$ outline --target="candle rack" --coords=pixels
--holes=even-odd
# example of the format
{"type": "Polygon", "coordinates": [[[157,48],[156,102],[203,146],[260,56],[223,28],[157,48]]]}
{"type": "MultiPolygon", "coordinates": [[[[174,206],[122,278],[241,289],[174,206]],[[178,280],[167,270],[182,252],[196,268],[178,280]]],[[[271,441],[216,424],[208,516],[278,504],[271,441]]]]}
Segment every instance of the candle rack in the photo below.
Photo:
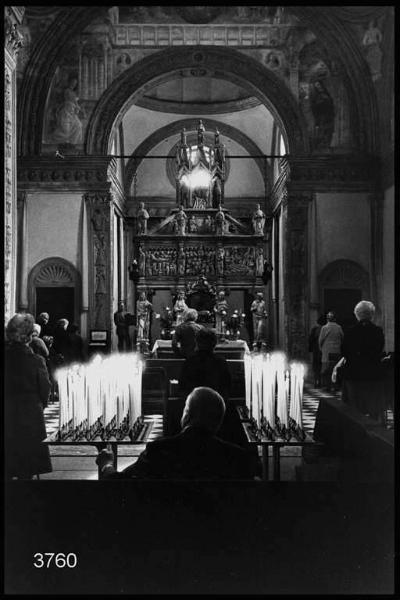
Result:
{"type": "Polygon", "coordinates": [[[304,365],[295,362],[288,364],[285,355],[281,353],[254,352],[245,356],[245,387],[246,393],[245,406],[238,409],[241,420],[249,422],[247,429],[254,440],[280,441],[288,441],[293,438],[302,441],[306,437],[302,424],[302,409],[304,374],[304,365]]]}

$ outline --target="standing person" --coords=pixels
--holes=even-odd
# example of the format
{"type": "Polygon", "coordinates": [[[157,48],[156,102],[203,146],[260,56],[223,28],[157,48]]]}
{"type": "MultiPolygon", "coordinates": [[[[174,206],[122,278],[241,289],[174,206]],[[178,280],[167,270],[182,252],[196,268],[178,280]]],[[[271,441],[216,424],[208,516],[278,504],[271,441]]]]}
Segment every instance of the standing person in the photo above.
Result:
{"type": "Polygon", "coordinates": [[[325,319],[324,316],[320,316],[317,320],[317,324],[313,326],[310,332],[309,339],[309,352],[312,353],[312,365],[314,377],[314,387],[321,387],[321,376],[322,358],[322,354],[319,345],[319,338],[322,327],[325,323],[325,319]]]}
{"type": "Polygon", "coordinates": [[[342,355],[342,345],[344,334],[341,326],[336,323],[336,317],[334,312],[330,311],[326,315],[327,322],[321,329],[319,337],[319,347],[321,351],[321,372],[322,384],[327,391],[331,391],[332,382],[331,381],[332,370],[342,355]]]}
{"type": "Polygon", "coordinates": [[[50,318],[48,313],[47,312],[44,312],[40,313],[36,321],[39,326],[41,327],[41,331],[40,336],[42,338],[45,336],[49,336],[53,334],[53,329],[49,323],[50,318]]]}
{"type": "Polygon", "coordinates": [[[46,436],[46,432],[43,409],[47,404],[51,386],[44,358],[34,353],[29,346],[33,330],[34,322],[33,316],[27,313],[13,315],[6,327],[5,377],[4,413],[5,423],[4,433],[6,477],[11,478],[31,479],[34,475],[51,472],[52,468],[48,446],[42,443],[46,436]]]}
{"type": "Polygon", "coordinates": [[[59,319],[56,324],[54,331],[54,339],[53,344],[54,350],[62,359],[64,364],[70,362],[70,343],[69,336],[67,330],[69,323],[68,319],[59,319]]]}
{"type": "Polygon", "coordinates": [[[127,313],[126,313],[124,304],[121,300],[118,305],[118,310],[114,314],[114,323],[116,327],[116,331],[118,339],[118,351],[121,352],[125,350],[130,350],[130,345],[129,326],[127,322],[127,313]]]}
{"type": "Polygon", "coordinates": [[[84,362],[85,356],[84,358],[83,340],[79,332],[79,328],[77,324],[70,324],[68,328],[69,339],[70,351],[70,356],[71,362],[75,362],[80,363],[84,362]]]}
{"type": "Polygon", "coordinates": [[[196,323],[198,316],[197,310],[193,309],[188,309],[184,315],[184,322],[179,324],[172,337],[172,347],[175,354],[180,357],[187,358],[194,354],[196,347],[196,333],[203,327],[196,323]]]}
{"type": "Polygon", "coordinates": [[[32,335],[31,337],[31,341],[29,345],[33,352],[41,356],[47,361],[49,355],[49,351],[44,341],[40,338],[41,328],[36,322],[33,327],[32,335]]]}
{"type": "Polygon", "coordinates": [[[368,414],[376,420],[383,418],[384,405],[383,386],[383,370],[381,360],[385,342],[382,328],[372,323],[375,312],[375,307],[373,303],[368,301],[361,301],[354,307],[354,313],[358,322],[345,333],[342,350],[345,361],[343,372],[343,401],[351,405],[364,414],[368,414]]]}

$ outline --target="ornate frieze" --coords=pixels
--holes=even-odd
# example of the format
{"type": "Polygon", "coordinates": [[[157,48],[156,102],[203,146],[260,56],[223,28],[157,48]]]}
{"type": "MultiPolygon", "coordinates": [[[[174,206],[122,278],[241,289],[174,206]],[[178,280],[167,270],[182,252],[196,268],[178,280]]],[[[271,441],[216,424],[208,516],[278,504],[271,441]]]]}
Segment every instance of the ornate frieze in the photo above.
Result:
{"type": "Polygon", "coordinates": [[[110,185],[110,181],[112,178],[113,163],[115,163],[115,159],[108,157],[64,157],[59,154],[55,154],[54,158],[45,157],[30,159],[20,159],[18,171],[18,184],[25,187],[41,185],[41,187],[49,186],[59,188],[65,187],[69,189],[73,186],[78,188],[98,186],[103,183],[107,189],[110,185]]]}
{"type": "Polygon", "coordinates": [[[182,278],[197,276],[202,274],[208,279],[213,280],[224,277],[234,280],[253,281],[263,276],[265,261],[265,253],[263,244],[253,245],[239,243],[226,245],[220,242],[216,243],[214,239],[203,243],[186,237],[185,242],[166,243],[161,240],[148,239],[139,242],[136,251],[136,260],[138,267],[139,277],[151,281],[152,286],[156,280],[175,280],[182,278]]]}

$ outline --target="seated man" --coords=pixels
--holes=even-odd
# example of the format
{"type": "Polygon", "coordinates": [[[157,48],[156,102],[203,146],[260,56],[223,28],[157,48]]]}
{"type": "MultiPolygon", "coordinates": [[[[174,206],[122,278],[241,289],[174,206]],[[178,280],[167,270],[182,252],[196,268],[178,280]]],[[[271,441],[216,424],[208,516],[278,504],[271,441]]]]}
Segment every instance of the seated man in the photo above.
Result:
{"type": "Polygon", "coordinates": [[[196,335],[197,351],[184,362],[179,379],[179,388],[183,411],[183,399],[195,388],[201,386],[209,387],[221,394],[225,402],[226,410],[222,424],[217,435],[224,440],[242,446],[247,445],[247,440],[234,404],[230,401],[231,385],[231,377],[226,359],[214,353],[217,342],[217,335],[214,329],[203,328],[196,335]]]}
{"type": "Polygon", "coordinates": [[[185,312],[183,324],[178,325],[172,337],[172,347],[175,355],[186,358],[194,354],[196,346],[195,338],[196,334],[203,327],[196,323],[198,316],[196,309],[190,309],[185,312]]]}
{"type": "Polygon", "coordinates": [[[219,439],[216,435],[224,417],[225,405],[222,396],[208,387],[198,387],[187,398],[181,422],[182,430],[178,435],[159,439],[148,443],[136,462],[119,473],[113,468],[113,454],[103,449],[95,460],[100,468],[100,478],[124,479],[131,478],[174,479],[253,479],[256,474],[256,467],[250,454],[242,448],[219,439]]]}

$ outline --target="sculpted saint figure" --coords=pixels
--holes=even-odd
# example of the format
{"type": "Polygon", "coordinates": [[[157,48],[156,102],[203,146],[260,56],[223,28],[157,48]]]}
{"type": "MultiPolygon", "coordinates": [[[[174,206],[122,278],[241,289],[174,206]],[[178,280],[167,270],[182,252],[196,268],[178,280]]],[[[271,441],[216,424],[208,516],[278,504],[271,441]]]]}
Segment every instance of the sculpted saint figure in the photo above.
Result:
{"type": "Polygon", "coordinates": [[[174,310],[176,315],[176,325],[177,325],[181,324],[184,320],[184,318],[185,314],[188,309],[188,307],[185,301],[185,295],[183,291],[179,291],[181,292],[178,292],[178,296],[174,306],[174,310]]]}
{"type": "Polygon", "coordinates": [[[137,212],[137,224],[138,234],[141,235],[145,235],[147,232],[147,222],[149,218],[149,214],[147,210],[145,208],[144,202],[140,202],[138,211],[137,212]]]}
{"type": "Polygon", "coordinates": [[[266,319],[268,315],[266,308],[266,304],[262,292],[258,292],[255,299],[252,304],[250,309],[253,315],[253,347],[257,347],[261,343],[266,341],[266,319]]]}
{"type": "Polygon", "coordinates": [[[148,341],[149,337],[150,329],[150,315],[153,308],[152,303],[147,300],[146,295],[144,291],[142,291],[137,302],[137,307],[136,305],[137,313],[137,341],[148,341]]]}
{"type": "Polygon", "coordinates": [[[225,293],[222,289],[218,295],[217,301],[214,307],[216,327],[217,336],[221,339],[225,336],[226,326],[226,320],[228,312],[228,303],[225,298],[225,293]]]}
{"type": "Polygon", "coordinates": [[[255,235],[263,235],[264,233],[265,215],[261,209],[259,203],[258,205],[257,203],[255,212],[254,212],[252,217],[253,229],[255,235]]]}

